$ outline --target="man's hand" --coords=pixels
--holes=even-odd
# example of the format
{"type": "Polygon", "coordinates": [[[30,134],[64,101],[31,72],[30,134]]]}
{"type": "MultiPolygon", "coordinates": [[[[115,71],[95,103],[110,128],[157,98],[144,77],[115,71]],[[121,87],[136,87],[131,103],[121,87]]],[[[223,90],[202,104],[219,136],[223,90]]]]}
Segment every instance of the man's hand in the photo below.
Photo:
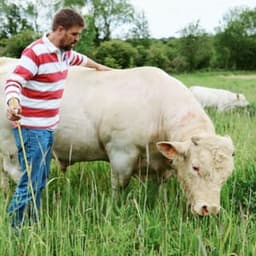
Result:
{"type": "Polygon", "coordinates": [[[107,71],[112,70],[111,68],[104,65],[100,64],[89,58],[87,58],[87,63],[83,66],[90,68],[96,69],[98,71],[107,71]]]}
{"type": "Polygon", "coordinates": [[[97,64],[95,69],[98,71],[106,71],[113,70],[111,68],[101,64],[97,64]]]}
{"type": "Polygon", "coordinates": [[[18,121],[21,117],[21,107],[18,99],[13,97],[14,98],[9,99],[8,104],[7,114],[7,118],[12,121],[18,121]]]}

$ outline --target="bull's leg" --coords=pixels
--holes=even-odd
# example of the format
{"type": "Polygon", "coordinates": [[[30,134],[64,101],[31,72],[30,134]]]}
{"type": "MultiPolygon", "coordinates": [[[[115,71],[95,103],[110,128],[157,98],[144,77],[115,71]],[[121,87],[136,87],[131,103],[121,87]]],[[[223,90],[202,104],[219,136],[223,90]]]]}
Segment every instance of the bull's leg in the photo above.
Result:
{"type": "Polygon", "coordinates": [[[7,191],[9,187],[9,184],[6,176],[4,172],[3,171],[3,157],[0,153],[0,187],[1,191],[7,191]]]}
{"type": "Polygon", "coordinates": [[[127,146],[122,148],[118,147],[119,148],[111,146],[107,147],[106,146],[108,154],[112,170],[111,177],[112,188],[114,192],[120,190],[118,189],[123,188],[127,186],[132,175],[133,169],[138,157],[138,152],[136,148],[134,147],[128,148],[127,146]]]}
{"type": "Polygon", "coordinates": [[[1,166],[0,169],[0,187],[1,191],[6,192],[8,191],[9,187],[9,182],[8,178],[6,174],[3,170],[1,166]]]}
{"type": "Polygon", "coordinates": [[[9,156],[5,156],[3,159],[3,169],[12,179],[15,183],[18,183],[20,179],[21,175],[22,177],[22,172],[18,162],[17,156],[16,155],[13,155],[9,156]]]}
{"type": "Polygon", "coordinates": [[[11,178],[17,184],[22,174],[21,170],[20,169],[16,155],[7,156],[3,155],[1,155],[0,158],[0,189],[3,191],[8,191],[9,187],[9,178],[11,178]]]}

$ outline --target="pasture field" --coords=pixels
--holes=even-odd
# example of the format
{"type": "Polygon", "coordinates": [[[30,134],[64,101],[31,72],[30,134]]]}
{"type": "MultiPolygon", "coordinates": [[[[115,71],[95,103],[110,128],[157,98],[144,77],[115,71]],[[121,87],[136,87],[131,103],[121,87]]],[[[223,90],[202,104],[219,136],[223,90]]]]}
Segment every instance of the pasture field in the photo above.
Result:
{"type": "MultiPolygon", "coordinates": [[[[79,163],[72,166],[65,174],[61,173],[57,165],[53,161],[51,171],[51,176],[43,196],[40,224],[31,226],[25,226],[22,234],[17,234],[9,225],[9,221],[6,210],[12,192],[0,193],[0,255],[5,256],[23,255],[28,256],[78,256],[82,255],[95,256],[151,256],[156,255],[169,256],[173,255],[178,256],[251,256],[256,255],[256,91],[256,73],[244,73],[218,72],[210,73],[183,74],[175,76],[188,86],[197,85],[228,89],[244,93],[252,105],[246,109],[223,113],[218,113],[212,109],[207,110],[216,127],[217,133],[230,135],[236,147],[235,166],[234,174],[223,187],[221,195],[222,210],[218,215],[203,218],[191,214],[182,191],[174,177],[166,184],[160,195],[156,197],[156,189],[150,182],[146,183],[132,179],[127,189],[121,194],[118,202],[111,196],[110,171],[109,165],[103,162],[79,163]]],[[[15,184],[11,184],[12,191],[15,184]]]]}

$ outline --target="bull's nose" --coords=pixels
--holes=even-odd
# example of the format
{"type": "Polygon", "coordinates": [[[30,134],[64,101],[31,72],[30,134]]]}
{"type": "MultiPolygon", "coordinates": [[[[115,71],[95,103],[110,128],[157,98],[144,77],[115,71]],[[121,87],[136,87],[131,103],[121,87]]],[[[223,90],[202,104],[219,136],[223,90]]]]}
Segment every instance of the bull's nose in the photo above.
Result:
{"type": "Polygon", "coordinates": [[[217,206],[211,206],[203,205],[201,208],[201,214],[202,216],[206,216],[212,214],[216,215],[219,211],[219,207],[217,206]]]}
{"type": "Polygon", "coordinates": [[[201,211],[202,215],[205,216],[209,214],[208,206],[207,205],[203,205],[205,206],[202,206],[201,211]]]}
{"type": "Polygon", "coordinates": [[[220,208],[219,206],[215,205],[209,205],[205,203],[201,204],[197,204],[193,207],[192,212],[196,213],[202,216],[207,216],[212,214],[215,215],[219,212],[220,208]]]}

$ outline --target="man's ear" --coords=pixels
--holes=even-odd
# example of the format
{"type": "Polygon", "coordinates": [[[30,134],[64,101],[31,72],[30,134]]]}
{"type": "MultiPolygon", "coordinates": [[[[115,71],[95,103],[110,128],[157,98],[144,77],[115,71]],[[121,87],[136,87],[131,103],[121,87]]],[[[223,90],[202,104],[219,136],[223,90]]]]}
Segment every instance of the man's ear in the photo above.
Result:
{"type": "Polygon", "coordinates": [[[156,145],[158,150],[162,155],[168,159],[173,160],[179,156],[181,155],[186,156],[188,152],[191,143],[190,141],[180,142],[174,142],[160,141],[162,142],[157,142],[156,145]]]}
{"type": "Polygon", "coordinates": [[[65,28],[61,25],[59,25],[56,29],[56,31],[60,33],[61,32],[65,31],[65,28]]]}

